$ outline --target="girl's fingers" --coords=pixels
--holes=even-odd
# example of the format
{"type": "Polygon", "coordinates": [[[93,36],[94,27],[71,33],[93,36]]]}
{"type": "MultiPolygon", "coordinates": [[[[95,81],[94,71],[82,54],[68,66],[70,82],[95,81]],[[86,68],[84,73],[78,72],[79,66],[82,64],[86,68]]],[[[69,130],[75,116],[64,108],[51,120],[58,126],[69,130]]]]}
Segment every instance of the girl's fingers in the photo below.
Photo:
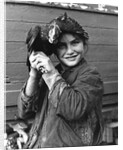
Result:
{"type": "Polygon", "coordinates": [[[37,70],[40,70],[45,67],[42,65],[43,64],[39,62],[36,66],[37,70]]]}
{"type": "Polygon", "coordinates": [[[36,58],[39,57],[44,58],[48,57],[45,53],[41,52],[33,52],[33,56],[36,58]]]}
{"type": "Polygon", "coordinates": [[[48,57],[42,52],[32,52],[32,54],[31,54],[29,59],[32,67],[38,70],[39,71],[40,69],[41,73],[43,71],[44,73],[44,69],[42,69],[42,67],[45,68],[45,67],[48,63],[49,57],[48,57]]]}
{"type": "Polygon", "coordinates": [[[40,57],[39,57],[35,60],[34,64],[35,62],[38,66],[39,63],[43,66],[47,64],[47,59],[46,58],[44,59],[43,57],[43,59],[40,57]]]}
{"type": "Polygon", "coordinates": [[[39,60],[37,61],[41,60],[39,61],[44,60],[47,58],[39,54],[36,55],[31,55],[30,58],[30,62],[33,62],[39,60]]]}
{"type": "Polygon", "coordinates": [[[41,65],[42,61],[41,58],[38,57],[35,61],[34,64],[35,62],[38,66],[39,62],[41,65]]]}
{"type": "Polygon", "coordinates": [[[31,54],[29,59],[30,61],[30,63],[37,63],[39,61],[40,63],[43,58],[40,58],[42,57],[38,54],[36,55],[31,54]]]}
{"type": "Polygon", "coordinates": [[[31,61],[29,62],[34,62],[37,58],[41,58],[39,59],[44,60],[48,58],[43,52],[35,52],[33,51],[30,56],[29,60],[31,61]]]}
{"type": "Polygon", "coordinates": [[[29,58],[30,62],[34,62],[36,59],[35,54],[34,56],[34,52],[32,52],[29,58]]]}
{"type": "Polygon", "coordinates": [[[37,67],[37,70],[43,73],[47,73],[48,71],[45,66],[46,65],[42,65],[42,63],[38,63],[40,64],[37,64],[36,69],[37,67]]]}

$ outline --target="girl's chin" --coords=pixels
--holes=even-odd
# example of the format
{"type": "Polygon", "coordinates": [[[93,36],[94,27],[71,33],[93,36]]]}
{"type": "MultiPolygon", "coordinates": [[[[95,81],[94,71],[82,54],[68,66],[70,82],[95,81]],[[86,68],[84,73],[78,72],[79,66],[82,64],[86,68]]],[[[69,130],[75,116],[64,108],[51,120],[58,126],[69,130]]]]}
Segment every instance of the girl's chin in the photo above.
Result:
{"type": "Polygon", "coordinates": [[[65,61],[67,62],[62,62],[65,66],[69,67],[73,67],[77,65],[78,63],[78,61],[65,61]]]}
{"type": "Polygon", "coordinates": [[[78,60],[76,57],[76,59],[70,58],[72,59],[67,59],[62,61],[63,63],[64,64],[69,67],[73,67],[77,65],[80,61],[81,60],[79,56],[78,60]]]}

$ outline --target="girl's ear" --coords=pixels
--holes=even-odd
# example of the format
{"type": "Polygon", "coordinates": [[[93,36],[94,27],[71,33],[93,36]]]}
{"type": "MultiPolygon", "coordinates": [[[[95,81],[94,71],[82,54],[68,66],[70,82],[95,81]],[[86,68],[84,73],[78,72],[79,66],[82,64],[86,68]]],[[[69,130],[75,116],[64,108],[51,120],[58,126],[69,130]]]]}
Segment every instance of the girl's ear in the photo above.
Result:
{"type": "Polygon", "coordinates": [[[86,54],[88,50],[88,45],[86,43],[84,46],[84,54],[86,54]]]}

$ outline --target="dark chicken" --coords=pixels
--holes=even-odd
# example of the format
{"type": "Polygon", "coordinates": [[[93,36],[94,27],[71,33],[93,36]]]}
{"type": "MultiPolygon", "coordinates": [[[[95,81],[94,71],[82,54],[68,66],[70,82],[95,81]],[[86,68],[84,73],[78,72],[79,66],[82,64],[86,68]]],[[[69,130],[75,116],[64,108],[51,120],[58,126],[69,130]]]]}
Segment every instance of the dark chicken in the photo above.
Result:
{"type": "Polygon", "coordinates": [[[85,39],[88,39],[88,33],[83,29],[81,25],[79,25],[76,21],[69,17],[68,17],[66,13],[63,13],[65,14],[57,18],[52,20],[50,23],[44,26],[39,26],[39,25],[34,27],[30,29],[27,35],[26,42],[28,51],[27,60],[27,66],[29,67],[29,71],[30,69],[29,57],[32,51],[40,51],[44,52],[47,56],[50,56],[53,52],[55,43],[56,45],[58,40],[58,39],[61,34],[65,32],[69,32],[68,33],[72,31],[74,33],[78,34],[85,39]]]}

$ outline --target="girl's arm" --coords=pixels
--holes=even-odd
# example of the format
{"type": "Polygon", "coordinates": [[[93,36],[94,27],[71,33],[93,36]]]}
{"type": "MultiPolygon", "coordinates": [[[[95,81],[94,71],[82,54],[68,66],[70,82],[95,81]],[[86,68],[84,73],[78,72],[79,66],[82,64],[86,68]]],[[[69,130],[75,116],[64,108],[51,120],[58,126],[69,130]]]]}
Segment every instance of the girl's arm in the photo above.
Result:
{"type": "Polygon", "coordinates": [[[29,74],[29,77],[27,81],[24,85],[23,88],[22,88],[18,98],[18,113],[20,118],[26,118],[30,116],[33,116],[35,114],[36,108],[36,104],[35,106],[36,101],[38,98],[40,89],[39,84],[39,77],[35,74],[37,73],[32,67],[31,70],[29,74]]]}

